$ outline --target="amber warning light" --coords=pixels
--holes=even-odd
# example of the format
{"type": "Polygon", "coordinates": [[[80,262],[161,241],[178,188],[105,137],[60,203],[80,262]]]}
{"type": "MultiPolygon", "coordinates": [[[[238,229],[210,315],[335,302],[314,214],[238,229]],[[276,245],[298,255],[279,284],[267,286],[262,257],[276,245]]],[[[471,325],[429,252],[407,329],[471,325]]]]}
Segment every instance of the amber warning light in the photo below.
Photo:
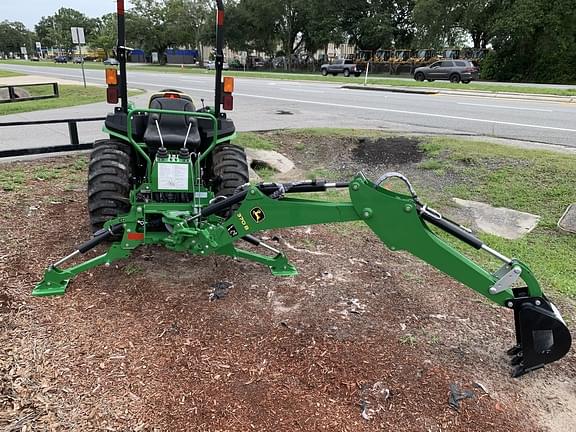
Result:
{"type": "Polygon", "coordinates": [[[233,98],[232,93],[234,90],[234,77],[224,77],[223,82],[222,105],[223,109],[229,111],[233,110],[233,98]]]}
{"type": "Polygon", "coordinates": [[[118,77],[116,68],[105,68],[106,80],[106,84],[108,85],[106,93],[107,99],[107,103],[113,104],[117,104],[119,99],[118,77]]]}
{"type": "Polygon", "coordinates": [[[106,76],[106,84],[111,85],[116,85],[118,84],[118,80],[117,71],[115,68],[108,68],[105,70],[106,76]]]}

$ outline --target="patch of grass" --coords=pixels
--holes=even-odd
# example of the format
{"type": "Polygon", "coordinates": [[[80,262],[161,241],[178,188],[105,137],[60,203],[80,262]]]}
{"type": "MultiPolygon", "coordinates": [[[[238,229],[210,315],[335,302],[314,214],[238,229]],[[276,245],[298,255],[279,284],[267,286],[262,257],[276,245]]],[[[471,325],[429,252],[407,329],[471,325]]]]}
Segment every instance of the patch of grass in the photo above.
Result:
{"type": "Polygon", "coordinates": [[[331,170],[320,167],[307,172],[307,178],[314,180],[320,180],[333,179],[339,176],[338,175],[338,174],[331,170]]]}
{"type": "Polygon", "coordinates": [[[38,168],[34,173],[34,178],[38,179],[39,180],[50,180],[55,179],[61,177],[63,169],[64,168],[38,168]]]}
{"type": "MultiPolygon", "coordinates": [[[[106,99],[105,88],[101,87],[89,86],[85,87],[78,85],[61,85],[59,88],[60,96],[57,98],[16,102],[4,104],[0,104],[0,116],[17,113],[58,108],[81,105],[100,102],[104,102],[106,99]]],[[[46,94],[52,90],[47,87],[32,87],[20,86],[26,89],[30,89],[33,95],[46,94]]],[[[132,90],[129,94],[132,96],[142,92],[132,90]]]]}
{"type": "Polygon", "coordinates": [[[5,70],[1,70],[0,68],[0,78],[8,77],[12,77],[25,75],[26,74],[11,71],[5,70]]]}
{"type": "Polygon", "coordinates": [[[405,334],[407,335],[400,336],[399,340],[401,344],[412,346],[416,345],[417,341],[416,337],[414,335],[410,334],[405,334]]]}
{"type": "Polygon", "coordinates": [[[242,147],[266,150],[273,150],[277,148],[277,144],[271,140],[259,134],[251,132],[240,132],[234,140],[233,143],[242,147]]]}
{"type": "Polygon", "coordinates": [[[125,267],[124,265],[123,271],[125,274],[129,276],[135,274],[141,273],[143,270],[138,264],[132,263],[128,263],[125,267]]]}
{"type": "Polygon", "coordinates": [[[14,191],[19,189],[25,183],[26,179],[26,175],[24,171],[14,169],[12,170],[6,170],[2,169],[0,172],[0,189],[6,191],[14,191]]]}
{"type": "Polygon", "coordinates": [[[277,171],[267,166],[255,167],[253,166],[254,171],[258,174],[263,181],[272,181],[277,173],[277,171]]]}
{"type": "Polygon", "coordinates": [[[430,170],[435,172],[439,174],[443,174],[444,172],[445,165],[446,165],[444,161],[442,161],[435,159],[429,159],[419,163],[418,167],[425,170],[430,170]]]}
{"type": "MultiPolygon", "coordinates": [[[[558,220],[570,203],[576,202],[576,156],[552,151],[518,148],[477,141],[431,137],[426,145],[433,149],[435,154],[442,154],[445,160],[454,161],[450,168],[467,181],[447,187],[447,196],[485,202],[497,207],[504,207],[539,215],[541,219],[535,230],[518,240],[509,240],[491,235],[479,233],[479,237],[494,249],[510,257],[517,257],[530,266],[545,290],[549,288],[576,297],[576,268],[573,264],[576,247],[576,237],[559,231],[556,226],[558,220]]],[[[473,259],[489,268],[495,268],[501,265],[486,254],[473,254],[473,259]]],[[[446,208],[446,197],[432,191],[432,196],[421,197],[434,205],[443,201],[442,207],[446,208]]],[[[448,238],[449,242],[470,256],[471,249],[454,239],[448,238]]]]}

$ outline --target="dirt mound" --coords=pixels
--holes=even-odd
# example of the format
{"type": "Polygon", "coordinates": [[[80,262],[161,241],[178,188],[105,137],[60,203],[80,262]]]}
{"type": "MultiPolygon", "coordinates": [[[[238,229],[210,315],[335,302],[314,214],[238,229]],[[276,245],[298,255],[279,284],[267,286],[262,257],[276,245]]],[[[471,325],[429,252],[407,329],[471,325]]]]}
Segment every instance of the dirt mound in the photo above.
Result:
{"type": "Polygon", "coordinates": [[[383,138],[360,138],[357,144],[352,150],[353,157],[364,165],[368,164],[373,165],[382,165],[380,164],[393,165],[419,162],[422,160],[424,152],[419,147],[420,141],[414,138],[402,137],[387,137],[383,138]]]}

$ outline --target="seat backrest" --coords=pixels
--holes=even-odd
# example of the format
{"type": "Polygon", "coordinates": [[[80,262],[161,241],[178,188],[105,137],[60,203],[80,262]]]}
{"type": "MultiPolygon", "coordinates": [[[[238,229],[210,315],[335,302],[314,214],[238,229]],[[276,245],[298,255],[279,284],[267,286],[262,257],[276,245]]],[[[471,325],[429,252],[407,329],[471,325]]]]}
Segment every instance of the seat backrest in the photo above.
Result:
{"type": "MultiPolygon", "coordinates": [[[[165,147],[169,149],[178,149],[184,145],[184,139],[188,130],[189,125],[191,124],[190,131],[186,144],[187,149],[194,151],[200,144],[200,138],[197,121],[193,116],[158,113],[149,113],[148,124],[144,136],[144,140],[152,149],[156,149],[161,146],[161,141],[156,122],[157,120],[165,147]]],[[[178,98],[156,98],[151,101],[150,106],[151,109],[157,109],[179,111],[194,112],[195,108],[192,102],[186,99],[178,98]]]]}

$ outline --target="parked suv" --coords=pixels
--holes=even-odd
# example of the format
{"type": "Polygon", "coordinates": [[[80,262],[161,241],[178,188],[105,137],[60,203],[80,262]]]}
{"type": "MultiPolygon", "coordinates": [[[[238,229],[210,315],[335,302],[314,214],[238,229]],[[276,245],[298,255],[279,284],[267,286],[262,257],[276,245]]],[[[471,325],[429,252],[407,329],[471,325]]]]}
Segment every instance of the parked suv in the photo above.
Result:
{"type": "Polygon", "coordinates": [[[343,73],[343,75],[347,77],[353,74],[357,77],[361,75],[362,71],[361,66],[355,64],[353,60],[345,59],[337,59],[331,64],[323,64],[321,67],[321,74],[326,77],[329,73],[335,76],[339,73],[343,73]]]}
{"type": "Polygon", "coordinates": [[[54,58],[54,62],[57,63],[67,63],[68,59],[66,56],[57,56],[54,58]]]}
{"type": "Polygon", "coordinates": [[[442,80],[449,80],[450,82],[457,83],[461,82],[467,84],[474,80],[478,80],[479,76],[479,70],[471,61],[465,60],[441,60],[428,66],[416,68],[414,72],[414,80],[421,81],[427,80],[431,82],[437,79],[442,80]]]}

